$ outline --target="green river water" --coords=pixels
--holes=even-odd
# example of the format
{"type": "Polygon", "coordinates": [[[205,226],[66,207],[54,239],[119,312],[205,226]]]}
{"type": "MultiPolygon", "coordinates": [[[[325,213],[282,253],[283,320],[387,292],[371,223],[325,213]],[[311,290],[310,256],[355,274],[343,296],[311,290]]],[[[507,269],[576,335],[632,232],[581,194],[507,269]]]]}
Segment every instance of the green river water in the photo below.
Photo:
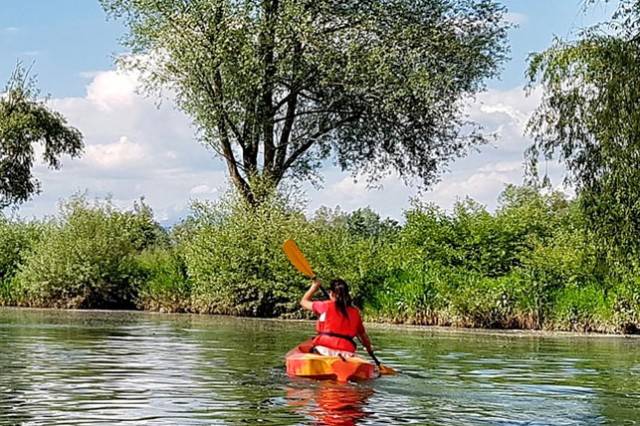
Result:
{"type": "Polygon", "coordinates": [[[361,383],[341,384],[289,378],[284,372],[283,355],[313,332],[311,322],[291,322],[129,312],[83,312],[0,309],[0,424],[147,424],[156,425],[223,424],[298,424],[361,425],[390,424],[487,425],[619,425],[640,423],[640,339],[609,337],[544,337],[531,335],[493,334],[371,327],[369,332],[382,360],[401,371],[399,375],[361,383]]]}

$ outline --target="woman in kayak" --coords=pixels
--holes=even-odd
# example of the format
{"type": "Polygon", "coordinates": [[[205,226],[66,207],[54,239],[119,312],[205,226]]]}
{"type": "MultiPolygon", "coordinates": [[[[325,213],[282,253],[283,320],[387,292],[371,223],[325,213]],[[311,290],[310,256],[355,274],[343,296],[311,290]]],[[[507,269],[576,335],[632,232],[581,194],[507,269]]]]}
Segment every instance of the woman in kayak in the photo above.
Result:
{"type": "Polygon", "coordinates": [[[356,347],[353,337],[357,337],[368,352],[372,353],[371,342],[364,328],[359,310],[352,305],[347,283],[341,279],[336,279],[330,282],[329,301],[311,301],[312,297],[320,287],[320,281],[313,280],[311,286],[301,299],[300,303],[303,308],[311,311],[319,317],[316,326],[317,335],[312,340],[313,347],[312,351],[328,356],[340,356],[347,357],[355,355],[356,347]]]}

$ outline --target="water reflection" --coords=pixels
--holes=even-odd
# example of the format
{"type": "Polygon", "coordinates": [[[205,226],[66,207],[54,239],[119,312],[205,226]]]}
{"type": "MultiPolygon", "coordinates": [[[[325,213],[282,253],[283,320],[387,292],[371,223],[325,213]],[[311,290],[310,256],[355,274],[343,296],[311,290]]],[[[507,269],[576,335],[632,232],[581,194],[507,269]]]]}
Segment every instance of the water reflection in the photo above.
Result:
{"type": "Polygon", "coordinates": [[[286,390],[288,403],[299,412],[313,418],[314,424],[336,426],[354,426],[369,416],[366,410],[368,399],[375,393],[371,382],[355,383],[339,383],[331,381],[293,380],[286,390]]]}

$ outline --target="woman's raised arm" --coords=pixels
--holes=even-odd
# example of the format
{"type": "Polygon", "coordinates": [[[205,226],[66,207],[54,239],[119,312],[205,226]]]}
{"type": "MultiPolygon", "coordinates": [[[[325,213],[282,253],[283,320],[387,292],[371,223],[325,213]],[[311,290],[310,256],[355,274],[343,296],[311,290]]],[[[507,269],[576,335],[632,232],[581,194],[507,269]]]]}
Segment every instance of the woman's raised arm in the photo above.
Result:
{"type": "Polygon", "coordinates": [[[303,296],[299,304],[305,309],[312,311],[313,309],[313,303],[311,299],[316,292],[320,287],[320,281],[314,278],[310,287],[307,291],[303,296]]]}

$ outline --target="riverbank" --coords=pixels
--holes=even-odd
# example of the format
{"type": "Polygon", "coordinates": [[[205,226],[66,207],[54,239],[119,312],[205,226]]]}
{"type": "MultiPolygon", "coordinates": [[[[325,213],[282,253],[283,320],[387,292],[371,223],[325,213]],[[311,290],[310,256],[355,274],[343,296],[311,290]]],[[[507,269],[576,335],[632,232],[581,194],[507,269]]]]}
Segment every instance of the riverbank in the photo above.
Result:
{"type": "Polygon", "coordinates": [[[362,308],[365,318],[373,322],[486,329],[507,329],[634,334],[640,332],[640,269],[632,259],[617,259],[595,246],[575,201],[531,187],[508,187],[501,196],[500,207],[493,213],[471,200],[458,203],[452,213],[418,202],[406,212],[404,224],[382,218],[368,208],[348,213],[324,208],[307,218],[301,207],[284,194],[275,194],[258,206],[250,206],[233,193],[212,204],[194,204],[192,215],[169,230],[160,227],[149,208],[141,202],[128,211],[117,210],[109,201],[89,201],[79,196],[66,202],[59,216],[43,222],[0,219],[0,305],[25,307],[131,309],[255,317],[304,318],[298,302],[309,284],[290,264],[281,250],[282,241],[295,239],[324,283],[337,276],[347,280],[355,304],[362,308]]]}
{"type": "MultiPolygon", "coordinates": [[[[614,334],[587,332],[550,331],[543,330],[507,329],[490,329],[417,325],[384,323],[365,321],[365,325],[368,330],[379,331],[407,332],[411,333],[418,332],[430,335],[456,335],[469,336],[473,335],[484,336],[530,338],[558,338],[569,339],[573,338],[616,339],[640,339],[640,334],[614,334]]],[[[43,308],[8,307],[0,306],[0,311],[20,313],[27,315],[34,313],[41,313],[49,316],[58,314],[63,317],[67,315],[76,316],[109,316],[114,314],[119,315],[146,316],[162,318],[173,318],[178,320],[191,319],[201,319],[207,322],[211,319],[216,319],[223,322],[233,322],[237,321],[279,323],[289,326],[297,327],[301,330],[307,330],[312,334],[316,321],[305,319],[262,318],[190,313],[166,313],[154,311],[107,309],[65,309],[43,308]]]]}

